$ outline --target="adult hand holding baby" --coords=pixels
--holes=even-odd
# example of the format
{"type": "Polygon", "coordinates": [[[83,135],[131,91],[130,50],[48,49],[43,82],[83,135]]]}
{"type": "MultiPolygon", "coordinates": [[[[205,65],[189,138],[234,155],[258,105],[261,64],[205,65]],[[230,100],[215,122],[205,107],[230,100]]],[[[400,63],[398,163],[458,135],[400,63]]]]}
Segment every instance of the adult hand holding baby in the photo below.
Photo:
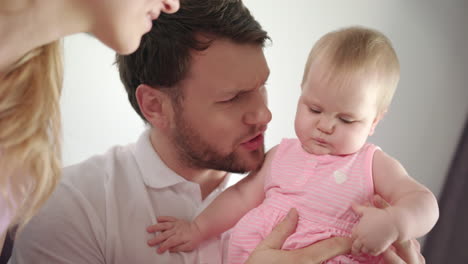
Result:
{"type": "Polygon", "coordinates": [[[288,214],[255,249],[247,260],[246,264],[275,263],[297,263],[312,264],[321,263],[336,256],[344,254],[350,251],[352,242],[351,239],[342,237],[336,237],[320,241],[304,248],[289,251],[281,250],[282,245],[289,236],[295,232],[298,219],[298,215],[297,210],[291,209],[288,214]]]}
{"type": "MultiPolygon", "coordinates": [[[[289,236],[295,232],[298,219],[298,214],[296,209],[291,209],[288,214],[256,248],[249,257],[246,264],[272,263],[305,263],[312,264],[321,263],[336,256],[351,252],[352,239],[343,237],[335,237],[320,241],[304,248],[289,251],[280,249],[289,236]]],[[[191,251],[199,244],[196,226],[192,223],[170,217],[162,217],[158,218],[159,224],[148,227],[147,231],[151,233],[161,231],[164,233],[147,242],[151,246],[162,243],[158,251],[161,253],[168,249],[175,252],[180,251],[191,251]],[[172,229],[174,232],[165,233],[172,229]],[[177,245],[172,243],[177,240],[177,245]],[[163,241],[167,241],[164,245],[163,241]]],[[[388,264],[424,264],[425,260],[420,253],[420,246],[416,239],[403,242],[397,242],[383,253],[383,260],[388,264]]],[[[374,198],[374,205],[381,209],[388,208],[390,205],[377,194],[374,198]]]]}
{"type": "MultiPolygon", "coordinates": [[[[313,264],[322,262],[336,256],[349,252],[351,248],[351,239],[342,237],[336,237],[324,240],[305,248],[293,250],[281,250],[282,245],[289,236],[295,232],[298,219],[298,214],[296,209],[291,209],[287,215],[257,247],[252,253],[245,264],[268,263],[309,263],[313,264]]],[[[158,224],[150,226],[146,229],[149,233],[162,232],[156,237],[148,241],[148,246],[155,246],[159,244],[158,253],[162,253],[168,250],[172,252],[187,251],[193,251],[202,240],[200,231],[194,222],[189,222],[172,217],[165,216],[163,217],[158,217],[158,224]]]]}
{"type": "MultiPolygon", "coordinates": [[[[252,253],[246,263],[247,264],[276,263],[303,263],[312,264],[321,263],[333,257],[347,253],[351,250],[352,239],[341,237],[336,237],[320,241],[304,248],[290,251],[280,250],[283,243],[295,230],[298,218],[297,210],[291,209],[287,217],[275,227],[271,233],[260,243],[252,253]]],[[[426,264],[425,260],[420,251],[420,245],[417,240],[413,239],[402,242],[396,242],[388,249],[383,254],[383,261],[387,264],[426,264]]],[[[385,209],[391,206],[384,199],[376,194],[373,200],[375,208],[385,209]]]]}

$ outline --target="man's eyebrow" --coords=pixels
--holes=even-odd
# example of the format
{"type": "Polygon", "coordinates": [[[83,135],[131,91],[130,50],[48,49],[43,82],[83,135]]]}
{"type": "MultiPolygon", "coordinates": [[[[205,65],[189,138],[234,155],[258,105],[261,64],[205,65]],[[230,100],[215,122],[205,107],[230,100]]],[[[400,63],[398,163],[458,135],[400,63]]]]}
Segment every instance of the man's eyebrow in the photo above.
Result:
{"type": "Polygon", "coordinates": [[[256,82],[253,88],[251,88],[252,90],[255,89],[260,88],[260,87],[265,85],[267,82],[269,78],[270,74],[270,71],[269,68],[264,78],[260,78],[259,81],[256,82]]]}
{"type": "Polygon", "coordinates": [[[257,89],[265,85],[270,75],[270,72],[269,69],[265,77],[257,80],[254,85],[250,86],[249,84],[249,88],[241,87],[243,86],[238,86],[232,87],[221,92],[223,96],[233,96],[240,93],[244,93],[249,91],[257,89]]]}

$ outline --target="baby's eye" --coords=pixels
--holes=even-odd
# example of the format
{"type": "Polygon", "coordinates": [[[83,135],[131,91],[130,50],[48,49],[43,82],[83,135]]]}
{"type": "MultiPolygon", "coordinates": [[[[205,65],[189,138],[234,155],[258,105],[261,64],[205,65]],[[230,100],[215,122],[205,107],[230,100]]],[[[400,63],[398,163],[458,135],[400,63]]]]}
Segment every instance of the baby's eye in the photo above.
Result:
{"type": "Polygon", "coordinates": [[[350,124],[354,122],[353,120],[346,118],[340,117],[340,119],[343,123],[348,124],[350,124]]]}
{"type": "Polygon", "coordinates": [[[321,113],[321,111],[317,109],[313,108],[309,108],[310,111],[317,114],[321,113]]]}

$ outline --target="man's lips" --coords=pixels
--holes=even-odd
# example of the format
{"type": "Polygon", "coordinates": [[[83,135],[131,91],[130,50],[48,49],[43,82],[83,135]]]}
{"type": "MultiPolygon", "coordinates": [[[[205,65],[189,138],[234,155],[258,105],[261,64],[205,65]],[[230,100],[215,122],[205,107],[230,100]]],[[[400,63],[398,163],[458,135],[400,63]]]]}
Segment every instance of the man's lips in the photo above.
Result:
{"type": "Polygon", "coordinates": [[[263,132],[260,133],[246,141],[245,141],[240,145],[251,151],[256,150],[262,146],[263,144],[264,139],[263,132]]]}

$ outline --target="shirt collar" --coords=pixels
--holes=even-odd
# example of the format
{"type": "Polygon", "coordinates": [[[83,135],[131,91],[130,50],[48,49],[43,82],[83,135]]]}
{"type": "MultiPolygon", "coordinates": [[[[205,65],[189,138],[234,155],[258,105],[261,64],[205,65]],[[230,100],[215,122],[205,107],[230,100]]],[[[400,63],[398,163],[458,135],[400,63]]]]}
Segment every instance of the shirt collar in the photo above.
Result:
{"type": "Polygon", "coordinates": [[[140,137],[137,142],[133,152],[135,158],[142,175],[143,180],[146,185],[153,188],[164,188],[188,181],[176,173],[168,167],[161,159],[157,153],[154,149],[150,140],[150,131],[148,128],[140,137]]]}

